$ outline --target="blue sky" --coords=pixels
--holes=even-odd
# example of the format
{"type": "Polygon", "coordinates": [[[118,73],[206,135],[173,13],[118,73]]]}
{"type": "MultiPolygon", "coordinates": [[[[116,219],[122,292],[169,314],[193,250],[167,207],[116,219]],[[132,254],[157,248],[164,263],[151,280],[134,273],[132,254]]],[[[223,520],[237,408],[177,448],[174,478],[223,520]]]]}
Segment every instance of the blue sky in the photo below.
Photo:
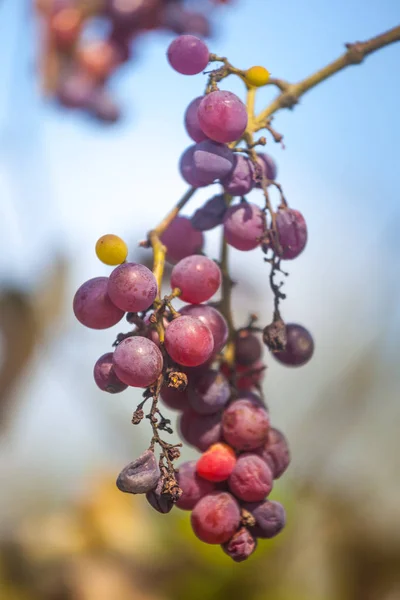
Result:
{"type": "MultiPolygon", "coordinates": [[[[95,401],[104,409],[129,418],[133,395],[121,399],[121,409],[110,408],[92,386],[91,365],[110,343],[113,333],[83,330],[73,319],[68,302],[81,281],[108,272],[94,257],[94,243],[101,234],[112,232],[122,235],[133,247],[187,189],[176,170],[180,154],[190,142],[182,126],[182,115],[190,100],[203,92],[204,76],[184,77],[170,70],[164,55],[172,37],[166,34],[151,34],[142,41],[135,64],[125,69],[112,84],[127,117],[115,127],[103,127],[44,103],[38,95],[34,80],[34,34],[27,4],[21,0],[3,0],[0,6],[0,57],[0,227],[3,251],[0,256],[0,281],[12,281],[27,288],[35,286],[58,250],[68,255],[71,266],[62,343],[54,340],[35,364],[29,390],[30,406],[37,417],[19,424],[12,452],[16,453],[23,436],[36,441],[43,454],[50,446],[56,457],[71,453],[71,439],[43,426],[62,417],[73,425],[75,451],[94,457],[102,445],[98,440],[88,448],[87,427],[95,401]],[[79,373],[79,382],[67,383],[71,374],[79,373]],[[62,360],[70,361],[67,371],[62,369],[62,360]]],[[[360,66],[350,68],[308,93],[294,111],[278,113],[274,126],[285,135],[285,151],[269,140],[267,149],[279,164],[279,179],[291,205],[305,214],[309,228],[309,244],[304,254],[290,265],[285,318],[307,324],[316,336],[319,350],[311,367],[290,375],[271,364],[268,384],[277,420],[289,428],[333,377],[327,366],[333,361],[340,372],[379,329],[379,313],[389,285],[396,299],[399,287],[391,269],[398,265],[400,213],[398,208],[400,116],[398,112],[400,44],[378,51],[360,66]],[[281,395],[291,394],[299,390],[290,411],[277,400],[281,395]]],[[[297,81],[338,56],[345,42],[366,39],[397,24],[400,14],[398,0],[384,0],[378,3],[355,0],[318,1],[273,3],[268,0],[236,0],[231,7],[217,12],[217,36],[209,44],[210,50],[226,56],[240,68],[263,63],[274,76],[297,81]]],[[[237,289],[240,319],[254,309],[266,320],[271,310],[266,276],[261,278],[262,259],[258,254],[232,253],[233,271],[237,278],[245,271],[250,291],[237,289]]],[[[273,92],[269,88],[260,92],[257,106],[261,109],[273,92]]],[[[201,191],[192,204],[194,210],[211,192],[201,191]]],[[[207,246],[211,254],[216,253],[217,239],[211,234],[207,246]]],[[[241,83],[227,81],[226,87],[242,94],[241,83]]],[[[108,427],[100,420],[97,428],[104,434],[108,427]]]]}

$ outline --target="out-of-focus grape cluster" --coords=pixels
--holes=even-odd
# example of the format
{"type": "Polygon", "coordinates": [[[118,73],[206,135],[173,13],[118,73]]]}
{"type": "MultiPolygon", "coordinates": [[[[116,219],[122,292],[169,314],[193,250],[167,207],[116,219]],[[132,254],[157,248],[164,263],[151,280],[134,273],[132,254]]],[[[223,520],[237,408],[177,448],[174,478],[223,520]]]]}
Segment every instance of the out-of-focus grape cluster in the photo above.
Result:
{"type": "MultiPolygon", "coordinates": [[[[236,563],[245,560],[255,551],[258,540],[276,536],[285,526],[286,517],[283,505],[269,499],[274,483],[286,470],[291,459],[288,444],[282,432],[272,426],[261,386],[266,371],[262,341],[281,365],[296,367],[305,365],[313,355],[314,343],[309,331],[299,324],[285,323],[280,315],[279,302],[284,297],[274,279],[281,260],[293,260],[304,250],[307,240],[306,222],[300,212],[289,207],[279,184],[275,183],[277,168],[271,156],[238,146],[247,130],[249,119],[248,109],[238,96],[211,85],[205,95],[194,99],[186,110],[184,121],[188,133],[195,143],[183,152],[180,162],[181,175],[194,189],[218,182],[222,185],[221,193],[213,196],[189,218],[174,211],[151,232],[145,245],[153,247],[154,271],[141,264],[127,261],[128,249],[123,240],[114,235],[104,235],[96,244],[97,257],[104,263],[114,267],[109,276],[96,277],[83,284],[76,293],[73,304],[76,317],[85,326],[95,329],[108,328],[120,322],[124,315],[135,329],[118,335],[113,350],[101,356],[94,367],[94,378],[99,388],[110,393],[123,392],[128,386],[143,388],[143,399],[134,413],[132,421],[136,425],[144,419],[144,406],[154,431],[149,448],[122,470],[117,479],[117,486],[121,491],[134,494],[144,493],[151,506],[161,513],[169,513],[174,506],[191,511],[191,525],[196,536],[205,543],[219,545],[236,563]],[[232,285],[224,256],[217,262],[203,254],[204,232],[220,227],[226,251],[228,246],[240,251],[261,249],[272,268],[270,281],[274,297],[274,314],[272,322],[264,328],[256,327],[257,319],[252,315],[248,325],[235,329],[230,295],[232,285]],[[170,423],[160,412],[159,397],[165,406],[179,412],[178,427],[182,440],[202,453],[198,460],[182,464],[176,472],[173,462],[180,457],[179,444],[168,444],[160,438],[160,431],[171,432],[170,423]],[[171,292],[162,299],[160,290],[165,260],[173,264],[170,280],[171,292]],[[281,192],[281,202],[275,212],[271,207],[268,188],[274,186],[281,192]],[[186,303],[178,312],[172,305],[176,296],[186,303]],[[156,443],[162,448],[158,461],[154,452],[156,443]],[[250,203],[246,197],[253,189],[256,197],[250,203]],[[255,202],[261,191],[265,201],[260,205],[255,202]],[[219,291],[222,299],[212,301],[219,291]]],[[[179,73],[190,75],[201,73],[213,58],[204,42],[191,35],[182,35],[171,42],[167,54],[170,64],[179,73]]],[[[266,84],[268,72],[262,67],[253,67],[242,75],[248,89],[266,84]]]]}
{"type": "Polygon", "coordinates": [[[84,110],[103,122],[114,122],[119,119],[121,110],[108,88],[109,79],[129,61],[134,60],[136,47],[144,33],[156,30],[164,30],[179,34],[189,33],[207,37],[211,34],[210,16],[214,7],[228,2],[217,0],[199,0],[195,8],[180,0],[34,0],[34,7],[39,17],[40,39],[40,70],[44,91],[66,108],[84,110]]]}

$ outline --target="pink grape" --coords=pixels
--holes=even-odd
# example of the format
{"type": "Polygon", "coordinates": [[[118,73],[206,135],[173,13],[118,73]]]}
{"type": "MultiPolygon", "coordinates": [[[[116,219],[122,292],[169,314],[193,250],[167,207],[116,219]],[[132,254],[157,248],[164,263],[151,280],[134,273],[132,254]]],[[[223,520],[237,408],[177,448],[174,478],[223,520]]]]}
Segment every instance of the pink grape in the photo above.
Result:
{"type": "Polygon", "coordinates": [[[214,342],[214,346],[213,353],[214,355],[221,351],[227,342],[228,334],[228,327],[225,319],[222,314],[213,307],[202,304],[197,305],[191,305],[185,306],[180,310],[180,314],[195,317],[201,320],[204,324],[208,326],[213,336],[214,342]]]}
{"type": "Polygon", "coordinates": [[[286,523],[286,516],[284,508],[279,502],[266,500],[261,502],[244,504],[243,507],[252,514],[256,521],[255,526],[249,528],[252,534],[260,538],[271,538],[277,535],[284,527],[286,523]]]}
{"type": "Polygon", "coordinates": [[[189,387],[188,396],[190,405],[198,414],[212,414],[221,410],[228,401],[230,397],[231,393],[229,384],[223,374],[215,370],[209,370],[189,387]]]}
{"type": "Polygon", "coordinates": [[[192,510],[200,499],[206,495],[212,493],[215,489],[215,485],[210,481],[205,480],[198,475],[196,471],[196,461],[191,461],[183,463],[179,467],[177,478],[178,483],[183,493],[175,505],[182,510],[192,510]]]}
{"type": "Polygon", "coordinates": [[[256,454],[248,453],[244,453],[239,456],[235,466],[229,478],[229,488],[232,494],[243,501],[252,502],[257,502],[262,500],[271,492],[273,484],[273,475],[270,469],[264,460],[256,454]]]}
{"type": "Polygon", "coordinates": [[[191,316],[182,316],[173,320],[169,325],[165,332],[165,348],[172,359],[179,364],[190,367],[200,365],[206,361],[211,355],[213,351],[214,343],[212,334],[208,326],[198,319],[191,316]]]}
{"type": "Polygon", "coordinates": [[[283,259],[294,259],[303,251],[306,245],[308,236],[306,223],[302,214],[298,210],[286,209],[279,209],[276,216],[276,224],[280,248],[276,247],[275,249],[278,255],[283,259]]]}
{"type": "Polygon", "coordinates": [[[242,202],[239,204],[229,207],[225,215],[224,222],[224,235],[228,244],[239,250],[248,251],[257,247],[260,243],[259,238],[263,235],[264,229],[264,217],[262,211],[257,205],[246,202],[242,202]]]}
{"type": "Polygon", "coordinates": [[[287,441],[282,432],[274,428],[270,428],[267,441],[263,447],[259,450],[257,452],[269,466],[273,474],[274,479],[278,479],[286,470],[290,463],[290,452],[287,441]]]}
{"type": "Polygon", "coordinates": [[[128,312],[138,312],[148,309],[152,304],[157,294],[157,282],[152,272],[144,265],[133,263],[123,263],[114,269],[109,277],[108,288],[108,293],[113,303],[120,308],[128,312]]]}
{"type": "Polygon", "coordinates": [[[194,508],[191,514],[191,522],[194,533],[201,541],[211,544],[222,544],[228,541],[239,527],[240,521],[240,511],[239,506],[235,499],[228,493],[224,492],[214,492],[201,498],[194,508]]]}
{"type": "Polygon", "coordinates": [[[113,367],[113,352],[109,352],[100,357],[95,364],[94,369],[94,378],[97,385],[102,391],[106,391],[110,393],[118,393],[124,391],[128,386],[118,379],[118,378],[113,367]]]}
{"type": "Polygon", "coordinates": [[[152,341],[147,338],[139,336],[133,336],[126,339],[119,343],[113,354],[113,363],[114,369],[119,379],[128,385],[134,387],[147,387],[155,382],[161,373],[163,366],[163,358],[159,349],[152,341]]]}
{"type": "Polygon", "coordinates": [[[209,200],[200,208],[195,212],[191,219],[191,222],[194,228],[199,231],[207,231],[214,228],[223,223],[224,216],[227,210],[227,207],[224,196],[221,194],[213,197],[209,200]]]}
{"type": "Polygon", "coordinates": [[[174,263],[188,256],[201,252],[204,242],[204,236],[202,232],[196,230],[188,217],[181,216],[177,216],[171,223],[163,233],[160,238],[162,242],[167,248],[167,257],[169,261],[174,263]]]}
{"type": "Polygon", "coordinates": [[[215,91],[206,95],[201,102],[198,109],[198,117],[201,129],[211,139],[217,142],[224,143],[235,141],[243,134],[247,126],[248,117],[246,108],[240,98],[231,92],[227,91],[215,91]]]}
{"type": "Polygon", "coordinates": [[[312,337],[308,330],[300,325],[291,323],[286,325],[287,343],[285,350],[272,353],[272,354],[278,361],[287,366],[302,366],[308,362],[312,358],[314,351],[314,342],[312,337]]]}
{"type": "Polygon", "coordinates": [[[172,387],[164,386],[161,390],[160,395],[161,399],[166,406],[174,410],[183,410],[189,406],[188,395],[187,389],[181,391],[172,387]]]}
{"type": "Polygon", "coordinates": [[[186,442],[203,452],[207,450],[209,446],[213,445],[221,440],[221,413],[216,413],[209,415],[200,415],[190,408],[184,411],[179,420],[179,428],[181,436],[186,442]]]}
{"type": "Polygon", "coordinates": [[[73,304],[73,310],[75,315],[79,322],[89,328],[96,329],[105,329],[111,327],[117,323],[122,319],[124,312],[112,302],[107,292],[109,280],[108,277],[96,277],[85,282],[77,291],[74,297],[73,304]]]}
{"type": "Polygon", "coordinates": [[[262,355],[262,346],[259,338],[248,330],[245,329],[238,332],[235,338],[235,362],[240,365],[244,366],[248,366],[260,359],[262,355]]]}
{"type": "Polygon", "coordinates": [[[253,187],[254,184],[253,179],[253,173],[249,159],[239,154],[235,154],[235,160],[233,169],[228,176],[221,180],[223,186],[226,193],[232,196],[243,196],[249,193],[253,187]]]}
{"type": "Polygon", "coordinates": [[[180,296],[181,300],[195,304],[199,304],[210,299],[218,290],[220,286],[222,277],[221,272],[217,264],[212,260],[205,256],[199,255],[193,255],[183,259],[178,263],[174,267],[171,274],[171,284],[172,288],[178,288],[182,291],[180,296]]]}
{"type": "Polygon", "coordinates": [[[268,438],[270,423],[269,417],[267,411],[262,407],[247,399],[238,399],[225,409],[222,419],[222,429],[223,437],[231,446],[237,450],[253,450],[262,447],[268,438]]]}
{"type": "Polygon", "coordinates": [[[235,533],[229,541],[222,545],[222,548],[226,554],[232,558],[236,562],[241,562],[247,559],[255,550],[257,546],[257,541],[245,527],[243,527],[235,533]]]}
{"type": "Polygon", "coordinates": [[[204,96],[202,96],[194,99],[188,106],[185,113],[184,118],[185,127],[188,134],[195,142],[200,142],[208,139],[202,130],[199,123],[197,114],[199,105],[204,96]]]}
{"type": "Polygon", "coordinates": [[[203,71],[209,62],[209,51],[207,45],[198,38],[192,35],[181,35],[172,42],[168,48],[167,55],[169,62],[173,69],[182,74],[187,75],[194,75],[203,71]]]}

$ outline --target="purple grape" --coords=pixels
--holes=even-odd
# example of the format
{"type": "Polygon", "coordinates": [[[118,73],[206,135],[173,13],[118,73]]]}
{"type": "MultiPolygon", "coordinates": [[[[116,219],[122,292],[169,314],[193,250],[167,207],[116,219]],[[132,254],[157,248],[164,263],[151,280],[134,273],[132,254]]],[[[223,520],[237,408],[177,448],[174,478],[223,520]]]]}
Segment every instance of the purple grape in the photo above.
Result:
{"type": "Polygon", "coordinates": [[[221,410],[229,400],[231,393],[229,384],[223,374],[215,370],[209,370],[192,385],[189,387],[188,396],[190,405],[198,414],[212,414],[221,410]]]}
{"type": "Polygon", "coordinates": [[[147,450],[134,461],[130,463],[122,470],[117,479],[116,484],[121,491],[134,494],[146,493],[155,488],[160,477],[160,470],[153,451],[147,450]]]}
{"type": "Polygon", "coordinates": [[[183,493],[175,505],[182,510],[192,510],[200,499],[206,495],[212,493],[215,489],[215,484],[200,477],[196,472],[196,461],[189,461],[180,465],[177,476],[177,481],[183,493]]]}
{"type": "Polygon", "coordinates": [[[270,423],[268,413],[262,406],[258,406],[250,400],[246,399],[239,399],[235,401],[224,411],[222,419],[222,427],[223,437],[231,446],[237,450],[253,450],[263,446],[268,438],[270,423]]]}
{"type": "Polygon", "coordinates": [[[164,480],[162,477],[160,477],[155,488],[150,491],[146,492],[146,498],[150,505],[157,511],[163,514],[167,514],[171,511],[174,505],[174,502],[170,494],[163,494],[164,480]]]}
{"type": "Polygon", "coordinates": [[[174,267],[171,274],[171,288],[180,288],[181,292],[180,299],[195,304],[199,304],[210,299],[218,290],[220,286],[222,277],[221,272],[217,264],[208,257],[200,255],[193,255],[185,258],[178,262],[174,267]]]}
{"type": "Polygon", "coordinates": [[[90,104],[93,93],[93,81],[85,74],[79,71],[78,72],[67,75],[61,82],[57,93],[59,102],[64,106],[68,108],[85,108],[90,104]]]}
{"type": "Polygon", "coordinates": [[[181,316],[170,323],[165,332],[165,348],[169,355],[175,362],[184,366],[193,367],[198,366],[205,362],[211,357],[214,346],[213,336],[209,328],[200,320],[194,317],[188,316],[181,316]]]}
{"type": "Polygon", "coordinates": [[[283,209],[279,209],[276,216],[276,224],[280,248],[275,248],[276,253],[283,259],[294,259],[303,251],[306,245],[308,236],[306,223],[304,218],[300,212],[296,210],[287,208],[283,209]]]}
{"type": "Polygon", "coordinates": [[[115,305],[111,300],[107,292],[109,279],[106,277],[96,277],[85,282],[77,291],[74,297],[73,304],[73,310],[75,315],[79,322],[89,328],[96,329],[105,329],[111,327],[120,321],[124,315],[124,311],[115,305]]]}
{"type": "Polygon", "coordinates": [[[188,106],[185,113],[184,118],[184,122],[186,130],[189,136],[196,142],[200,142],[208,139],[200,127],[197,114],[199,104],[203,98],[203,96],[194,99],[188,106]]]}
{"type": "Polygon", "coordinates": [[[113,363],[114,369],[119,379],[128,385],[134,387],[147,387],[154,383],[161,373],[163,366],[163,358],[159,349],[152,341],[147,338],[139,336],[133,336],[126,339],[119,343],[113,354],[113,363]]]}
{"type": "Polygon", "coordinates": [[[207,305],[201,304],[199,305],[191,305],[185,306],[180,310],[180,314],[195,317],[201,320],[204,324],[208,326],[213,336],[214,342],[214,346],[213,353],[214,355],[220,352],[227,342],[229,330],[226,321],[222,314],[214,308],[207,305]]]}
{"type": "Polygon", "coordinates": [[[189,408],[184,411],[179,420],[179,428],[181,436],[187,443],[197,448],[203,452],[210,446],[220,441],[221,437],[221,413],[216,413],[209,415],[200,415],[189,408]]]}
{"type": "Polygon", "coordinates": [[[95,89],[91,96],[90,101],[88,104],[88,108],[93,114],[96,117],[100,120],[107,123],[114,123],[118,121],[121,115],[120,107],[115,102],[109,92],[108,92],[103,88],[95,89]]]}
{"type": "Polygon", "coordinates": [[[180,391],[172,387],[166,387],[166,386],[161,389],[160,395],[161,399],[166,406],[174,410],[184,410],[189,405],[187,389],[180,391]]]}
{"type": "Polygon", "coordinates": [[[168,3],[163,10],[162,17],[162,25],[179,35],[188,33],[204,37],[208,37],[210,34],[210,24],[206,16],[200,13],[194,12],[187,10],[178,2],[168,2],[168,3]]]}
{"type": "Polygon", "coordinates": [[[157,283],[153,274],[146,266],[135,263],[123,263],[114,269],[109,277],[108,288],[108,293],[113,303],[120,308],[128,312],[137,312],[147,310],[152,304],[157,294],[157,283]]]}
{"type": "Polygon", "coordinates": [[[169,47],[167,53],[168,60],[173,69],[182,74],[187,75],[194,75],[203,71],[209,62],[209,51],[207,45],[198,38],[192,35],[181,35],[172,42],[169,47]]]}
{"type": "Polygon", "coordinates": [[[251,167],[254,183],[255,181],[255,187],[261,188],[261,184],[260,179],[265,178],[272,181],[276,179],[277,173],[277,166],[275,162],[272,157],[265,153],[257,153],[257,163],[260,168],[256,170],[253,163],[251,163],[251,167]]]}
{"type": "Polygon", "coordinates": [[[287,441],[282,432],[274,428],[270,428],[267,440],[263,448],[258,451],[258,452],[261,457],[269,466],[273,474],[273,479],[278,479],[286,470],[290,463],[290,453],[287,441]]]}
{"type": "Polygon", "coordinates": [[[217,142],[224,143],[235,141],[242,136],[247,126],[248,119],[246,107],[238,96],[228,91],[215,91],[206,95],[201,102],[198,109],[198,117],[201,129],[211,139],[217,142]]]}
{"type": "Polygon", "coordinates": [[[222,545],[222,548],[226,554],[232,558],[236,562],[241,562],[247,559],[255,550],[257,546],[257,541],[246,528],[243,527],[236,532],[229,541],[222,545]]]}
{"type": "Polygon", "coordinates": [[[249,528],[252,534],[259,538],[272,538],[282,531],[286,523],[286,516],[284,508],[279,502],[266,500],[262,502],[245,504],[242,506],[252,514],[256,521],[255,526],[249,528]]]}
{"type": "Polygon", "coordinates": [[[224,492],[214,492],[201,498],[194,508],[191,514],[191,522],[194,533],[201,541],[211,544],[222,544],[228,541],[239,527],[240,521],[240,511],[239,506],[235,499],[228,493],[224,492]]]}
{"type": "Polygon", "coordinates": [[[234,469],[229,478],[228,482],[231,493],[241,500],[249,502],[257,502],[262,500],[269,494],[272,489],[273,483],[273,475],[270,469],[264,460],[256,454],[248,453],[244,453],[239,456],[234,469]]]}
{"type": "Polygon", "coordinates": [[[229,207],[225,215],[224,222],[224,235],[228,244],[239,250],[248,251],[257,247],[260,243],[259,238],[263,235],[264,229],[264,216],[261,210],[257,205],[246,202],[242,202],[239,204],[229,207]]]}
{"type": "Polygon", "coordinates": [[[235,362],[240,365],[245,366],[249,366],[259,360],[262,355],[262,346],[260,341],[257,336],[248,330],[245,329],[238,332],[235,338],[235,362]]]}
{"type": "Polygon", "coordinates": [[[221,181],[221,182],[224,187],[225,192],[233,196],[243,196],[249,193],[253,187],[254,184],[253,179],[253,173],[249,159],[240,154],[235,154],[235,160],[233,169],[230,174],[221,181]]]}
{"type": "Polygon", "coordinates": [[[100,357],[95,364],[94,369],[94,378],[97,385],[102,391],[106,391],[110,393],[118,393],[124,391],[128,386],[118,379],[113,368],[113,353],[109,352],[100,357]]]}
{"type": "Polygon", "coordinates": [[[281,363],[287,366],[302,366],[308,362],[312,358],[314,351],[314,342],[311,335],[307,329],[300,325],[291,323],[286,325],[287,343],[285,350],[272,353],[273,356],[281,363]]]}
{"type": "Polygon", "coordinates": [[[217,143],[211,140],[205,140],[196,144],[194,148],[193,157],[194,172],[196,177],[200,180],[208,184],[225,177],[232,171],[234,163],[234,153],[226,145],[217,143]]]}
{"type": "Polygon", "coordinates": [[[167,257],[169,261],[174,263],[188,256],[201,252],[204,242],[204,236],[202,232],[198,231],[193,227],[189,218],[182,216],[177,216],[163,233],[160,238],[162,242],[167,248],[167,257]]]}
{"type": "Polygon", "coordinates": [[[199,231],[207,231],[212,229],[223,223],[224,216],[227,210],[227,206],[223,195],[216,195],[209,200],[200,208],[195,212],[191,219],[191,222],[194,228],[199,231]]]}
{"type": "Polygon", "coordinates": [[[192,145],[187,148],[183,153],[180,158],[179,164],[179,168],[181,175],[186,182],[190,185],[194,187],[203,187],[207,185],[212,182],[203,181],[196,172],[194,161],[194,154],[196,145],[192,145]]]}

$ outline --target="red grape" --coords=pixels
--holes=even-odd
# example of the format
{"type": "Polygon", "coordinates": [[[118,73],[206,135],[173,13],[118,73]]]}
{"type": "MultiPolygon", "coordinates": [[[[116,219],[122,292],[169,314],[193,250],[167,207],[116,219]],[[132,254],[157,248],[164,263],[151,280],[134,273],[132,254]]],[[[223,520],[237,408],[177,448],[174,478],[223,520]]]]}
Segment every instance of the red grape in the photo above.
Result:
{"type": "Polygon", "coordinates": [[[198,231],[193,227],[189,218],[182,216],[177,216],[170,224],[160,237],[161,241],[167,248],[167,257],[169,261],[174,263],[188,256],[201,252],[204,242],[204,236],[202,232],[198,231]]]}
{"type": "Polygon", "coordinates": [[[192,35],[181,35],[172,42],[168,49],[167,54],[169,62],[173,69],[182,74],[187,75],[194,75],[203,71],[209,62],[209,51],[206,44],[196,37],[192,35]]]}
{"type": "Polygon", "coordinates": [[[108,293],[113,303],[120,308],[128,312],[137,312],[145,310],[149,308],[153,302],[157,294],[157,282],[152,272],[144,265],[133,263],[124,263],[115,268],[112,272],[109,278],[108,289],[108,293]]]}
{"type": "Polygon", "coordinates": [[[109,279],[106,277],[96,277],[85,282],[76,292],[73,302],[73,310],[75,315],[79,322],[89,328],[96,329],[105,329],[114,325],[120,321],[124,315],[124,311],[117,307],[111,300],[107,292],[109,279]]]}
{"type": "Polygon", "coordinates": [[[196,142],[200,142],[207,139],[207,137],[202,130],[199,123],[197,113],[199,104],[203,98],[202,96],[194,99],[188,106],[185,113],[184,120],[186,130],[189,136],[196,142]]]}
{"type": "Polygon", "coordinates": [[[102,391],[106,391],[110,393],[118,393],[124,391],[128,386],[117,378],[113,365],[113,352],[109,352],[100,357],[95,364],[94,369],[94,378],[97,385],[102,391]]]}
{"type": "Polygon", "coordinates": [[[247,399],[239,399],[235,401],[224,411],[222,419],[222,430],[224,439],[233,447],[238,450],[251,450],[259,448],[267,441],[270,424],[269,417],[266,410],[252,401],[247,399]]]}
{"type": "Polygon", "coordinates": [[[264,460],[256,454],[248,453],[244,453],[239,456],[235,466],[229,478],[229,488],[232,494],[241,500],[249,502],[257,502],[263,500],[271,491],[273,484],[273,475],[270,469],[264,460]]]}
{"type": "Polygon", "coordinates": [[[171,286],[174,288],[178,287],[181,291],[180,298],[184,301],[194,304],[199,304],[210,299],[216,292],[219,288],[221,283],[221,272],[217,264],[206,256],[198,255],[193,255],[185,258],[176,264],[172,271],[171,278],[171,286]]]}
{"type": "Polygon", "coordinates": [[[291,323],[286,325],[287,343],[285,350],[271,353],[278,361],[287,366],[302,366],[308,362],[312,358],[314,351],[314,342],[311,335],[307,329],[300,325],[291,323]]]}
{"type": "MultiPolygon", "coordinates": [[[[209,481],[216,482],[221,482],[227,480],[235,468],[236,460],[236,456],[234,450],[228,445],[224,443],[216,443],[208,448],[197,461],[196,470],[199,476],[209,481]]],[[[261,458],[257,457],[260,462],[266,467],[265,463],[261,458]]]]}
{"type": "Polygon", "coordinates": [[[223,374],[215,370],[208,370],[193,383],[189,387],[188,396],[191,407],[200,414],[212,414],[221,410],[228,401],[230,397],[231,393],[229,384],[223,374]]]}
{"type": "Polygon", "coordinates": [[[225,319],[220,312],[213,307],[203,304],[195,305],[186,306],[180,309],[180,314],[198,318],[200,320],[210,328],[214,341],[214,346],[213,353],[214,355],[221,351],[227,342],[228,334],[228,327],[225,319]]]}
{"type": "Polygon", "coordinates": [[[161,390],[160,395],[161,399],[166,406],[174,410],[183,410],[188,407],[188,393],[187,388],[183,391],[170,387],[164,386],[161,390]]]}
{"type": "Polygon", "coordinates": [[[163,366],[163,360],[162,355],[158,347],[149,339],[139,336],[133,336],[126,339],[119,343],[113,355],[113,363],[114,369],[119,379],[128,385],[134,387],[147,387],[155,382],[161,373],[163,366]]]}
{"type": "Polygon", "coordinates": [[[231,92],[218,90],[205,95],[198,108],[198,117],[201,129],[211,139],[217,142],[224,143],[235,141],[243,134],[246,128],[248,119],[246,107],[237,95],[231,92]]]}
{"type": "Polygon", "coordinates": [[[198,366],[205,362],[211,355],[213,351],[214,343],[212,334],[209,328],[199,319],[190,316],[182,316],[173,320],[169,325],[165,332],[165,348],[172,359],[179,364],[186,366],[198,366]]]}
{"type": "Polygon", "coordinates": [[[259,455],[266,461],[272,471],[274,479],[278,479],[286,470],[290,463],[290,453],[287,441],[282,432],[274,428],[270,428],[268,435],[268,438],[263,448],[258,451],[259,455]]]}
{"type": "Polygon", "coordinates": [[[238,332],[235,338],[235,362],[239,365],[244,366],[248,366],[259,360],[262,355],[262,346],[259,338],[248,330],[245,329],[238,332]]]}
{"type": "Polygon", "coordinates": [[[294,259],[303,251],[306,245],[308,236],[306,223],[304,217],[299,211],[287,208],[278,210],[276,217],[276,226],[278,234],[278,238],[280,249],[275,243],[275,252],[283,259],[294,259]]]}
{"type": "Polygon", "coordinates": [[[255,550],[257,546],[257,541],[246,528],[243,527],[235,533],[229,541],[222,545],[222,548],[226,554],[230,556],[235,562],[241,562],[247,559],[255,550]]]}
{"type": "Polygon", "coordinates": [[[205,451],[211,445],[221,440],[221,413],[216,413],[209,415],[200,415],[191,409],[186,409],[181,416],[179,420],[179,428],[181,437],[189,444],[197,448],[201,451],[205,451]]]}
{"type": "Polygon", "coordinates": [[[225,215],[224,222],[224,235],[228,244],[239,250],[248,251],[257,247],[260,243],[259,237],[263,235],[264,229],[264,216],[261,210],[257,205],[246,202],[229,207],[225,215]]]}
{"type": "Polygon", "coordinates": [[[224,492],[214,492],[201,498],[194,508],[191,517],[191,522],[194,533],[203,542],[211,544],[222,544],[228,541],[239,527],[240,521],[240,511],[239,506],[235,499],[228,493],[224,492]]]}
{"type": "Polygon", "coordinates": [[[189,461],[180,465],[177,475],[177,481],[183,493],[175,505],[182,510],[192,510],[200,499],[204,496],[214,491],[215,487],[213,483],[202,478],[196,473],[196,461],[189,461]]]}

